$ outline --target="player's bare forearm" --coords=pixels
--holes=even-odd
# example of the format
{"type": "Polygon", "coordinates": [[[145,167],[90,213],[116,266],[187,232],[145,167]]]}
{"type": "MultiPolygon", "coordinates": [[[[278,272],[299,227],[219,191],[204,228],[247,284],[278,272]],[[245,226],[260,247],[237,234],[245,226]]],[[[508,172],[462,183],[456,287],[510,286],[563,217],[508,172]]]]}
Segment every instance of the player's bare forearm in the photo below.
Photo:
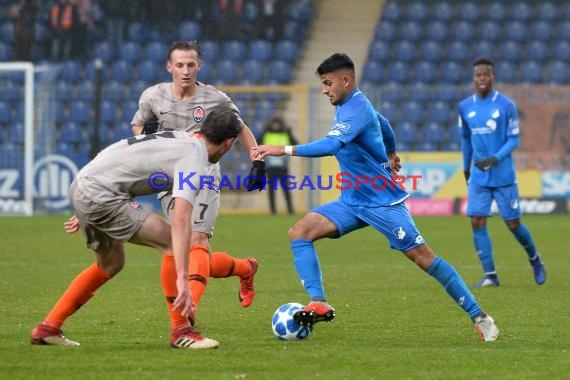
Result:
{"type": "Polygon", "coordinates": [[[251,160],[256,160],[256,158],[251,154],[252,148],[257,146],[257,143],[255,137],[249,127],[242,123],[242,128],[238,137],[240,143],[244,149],[249,155],[251,160]]]}
{"type": "Polygon", "coordinates": [[[144,129],[144,126],[142,125],[133,125],[132,128],[132,132],[134,136],[136,136],[141,135],[144,129]]]}
{"type": "MultiPolygon", "coordinates": [[[[263,159],[266,156],[281,156],[285,154],[285,146],[265,145],[259,145],[256,147],[252,148],[251,153],[253,157],[257,160],[263,159]]],[[[294,154],[295,147],[293,145],[292,149],[294,154]]]]}
{"type": "Polygon", "coordinates": [[[188,255],[191,242],[192,228],[191,218],[193,206],[186,200],[182,198],[175,198],[174,203],[173,215],[171,228],[172,244],[177,278],[176,281],[178,293],[173,305],[175,309],[181,308],[182,315],[187,316],[191,313],[192,307],[192,301],[188,283],[188,255]]]}

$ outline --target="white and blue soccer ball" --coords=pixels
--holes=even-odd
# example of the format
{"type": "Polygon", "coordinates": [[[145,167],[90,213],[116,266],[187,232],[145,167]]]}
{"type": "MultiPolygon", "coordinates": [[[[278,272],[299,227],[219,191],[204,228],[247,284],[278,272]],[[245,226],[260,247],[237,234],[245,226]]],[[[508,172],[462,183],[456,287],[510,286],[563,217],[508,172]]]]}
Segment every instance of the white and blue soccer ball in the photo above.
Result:
{"type": "Polygon", "coordinates": [[[304,305],[297,303],[288,303],[280,306],[275,312],[272,319],[272,329],[275,336],[281,340],[303,340],[309,337],[312,331],[313,326],[302,326],[293,319],[293,314],[304,307],[304,305]]]}

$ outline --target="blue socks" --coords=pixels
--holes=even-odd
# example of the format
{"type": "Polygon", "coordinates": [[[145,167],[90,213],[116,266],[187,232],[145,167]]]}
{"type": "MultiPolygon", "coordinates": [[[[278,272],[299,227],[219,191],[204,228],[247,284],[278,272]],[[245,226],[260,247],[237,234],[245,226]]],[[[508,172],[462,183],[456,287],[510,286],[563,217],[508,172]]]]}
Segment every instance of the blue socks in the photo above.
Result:
{"type": "Polygon", "coordinates": [[[433,277],[444,287],[446,291],[461,308],[472,318],[476,317],[481,313],[481,309],[476,300],[459,274],[454,267],[439,257],[437,257],[427,270],[427,273],[433,277]]]}
{"type": "Polygon", "coordinates": [[[496,275],[496,271],[494,262],[493,257],[492,246],[491,241],[485,225],[484,227],[473,230],[473,237],[474,245],[485,273],[485,275],[496,275]]]}
{"type": "Polygon", "coordinates": [[[293,260],[296,271],[302,283],[312,300],[325,300],[324,288],[322,281],[322,275],[319,260],[312,241],[308,240],[291,240],[290,245],[293,255],[293,260]]]}
{"type": "Polygon", "coordinates": [[[537,253],[535,245],[531,234],[529,230],[525,225],[521,223],[515,231],[511,231],[517,240],[523,247],[527,253],[529,260],[537,259],[537,253]]]}

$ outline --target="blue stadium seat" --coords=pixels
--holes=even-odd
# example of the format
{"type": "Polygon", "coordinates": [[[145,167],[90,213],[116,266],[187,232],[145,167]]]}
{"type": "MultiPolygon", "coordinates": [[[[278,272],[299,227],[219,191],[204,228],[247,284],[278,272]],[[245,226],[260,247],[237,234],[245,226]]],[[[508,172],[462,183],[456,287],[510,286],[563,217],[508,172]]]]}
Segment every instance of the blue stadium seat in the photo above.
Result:
{"type": "Polygon", "coordinates": [[[128,86],[115,80],[111,80],[103,84],[102,89],[102,96],[103,100],[114,102],[120,102],[126,99],[130,98],[130,95],[128,86]]]}
{"type": "Polygon", "coordinates": [[[0,87],[0,101],[21,101],[23,98],[23,86],[19,84],[15,81],[8,79],[3,81],[2,85],[0,87]]]}
{"type": "Polygon", "coordinates": [[[547,44],[541,41],[531,41],[526,47],[525,58],[527,60],[542,61],[547,59],[548,53],[548,48],[547,44]]]}
{"type": "Polygon", "coordinates": [[[275,103],[269,100],[262,100],[255,103],[255,119],[262,122],[271,119],[275,114],[277,110],[275,103]]]}
{"type": "MultiPolygon", "coordinates": [[[[557,31],[558,39],[560,40],[564,40],[568,41],[568,37],[570,34],[570,21],[562,21],[558,26],[557,31]]],[[[570,10],[570,5],[568,9],[570,10]]],[[[570,14],[567,16],[570,17],[570,14]]]]}
{"type": "Polygon", "coordinates": [[[121,118],[122,121],[130,123],[138,109],[138,102],[134,100],[127,100],[122,103],[121,110],[122,117],[121,118]]]}
{"type": "Polygon", "coordinates": [[[481,5],[475,3],[471,1],[463,1],[458,4],[457,18],[463,20],[467,21],[472,22],[478,21],[480,17],[480,11],[481,5]]]}
{"type": "Polygon", "coordinates": [[[244,23],[252,23],[256,22],[259,18],[259,4],[258,4],[254,2],[246,2],[244,6],[244,9],[242,14],[242,18],[241,18],[244,23]]]}
{"type": "Polygon", "coordinates": [[[415,144],[415,150],[422,152],[433,152],[439,150],[437,144],[429,142],[417,142],[419,143],[415,144]]]}
{"type": "Polygon", "coordinates": [[[111,80],[113,80],[124,83],[130,82],[134,77],[134,62],[133,64],[126,61],[120,60],[116,60],[113,64],[111,68],[111,80]]]}
{"type": "Polygon", "coordinates": [[[553,36],[552,25],[545,21],[538,21],[530,24],[530,35],[531,39],[541,41],[548,43],[553,36]]]}
{"type": "Polygon", "coordinates": [[[251,42],[250,41],[249,50],[249,54],[248,58],[251,59],[260,61],[264,62],[272,59],[273,53],[273,47],[272,43],[266,40],[256,40],[251,42]]]}
{"type": "Polygon", "coordinates": [[[447,47],[447,58],[453,61],[461,62],[465,61],[469,58],[469,51],[468,46],[465,42],[459,41],[454,41],[447,47]]]}
{"type": "Polygon", "coordinates": [[[394,132],[396,137],[396,141],[399,141],[405,143],[411,143],[415,142],[418,137],[418,129],[417,124],[410,122],[402,122],[394,127],[394,132]]]}
{"type": "Polygon", "coordinates": [[[223,48],[223,59],[232,60],[236,62],[245,58],[247,48],[245,43],[241,41],[233,40],[235,41],[229,41],[224,43],[223,48]]]}
{"type": "Polygon", "coordinates": [[[62,80],[58,80],[55,88],[56,100],[62,102],[66,102],[71,100],[73,96],[73,85],[70,83],[66,81],[62,80]]]}
{"type": "Polygon", "coordinates": [[[461,149],[461,143],[458,137],[453,137],[453,139],[450,135],[450,139],[443,143],[442,150],[445,151],[460,151],[461,149]]]}
{"type": "Polygon", "coordinates": [[[447,22],[451,21],[454,17],[454,7],[449,2],[439,1],[434,4],[432,11],[432,18],[436,20],[436,21],[447,22]]]}
{"type": "Polygon", "coordinates": [[[221,55],[221,49],[219,41],[209,40],[204,41],[200,42],[200,46],[202,53],[202,59],[208,62],[214,62],[219,59],[220,59],[221,55]]]}
{"type": "Polygon", "coordinates": [[[130,41],[123,44],[119,50],[119,59],[126,62],[131,63],[135,63],[141,59],[141,45],[136,42],[130,41]]]}
{"type": "Polygon", "coordinates": [[[375,39],[377,40],[390,42],[397,36],[395,24],[391,22],[387,21],[381,21],[377,26],[375,30],[375,39]]]}
{"type": "Polygon", "coordinates": [[[502,36],[502,30],[501,26],[499,22],[493,21],[485,21],[479,25],[478,32],[478,36],[481,40],[486,41],[495,41],[499,40],[502,36]]]}
{"type": "Polygon", "coordinates": [[[282,29],[282,37],[283,39],[295,41],[299,43],[304,40],[305,36],[305,28],[304,24],[299,22],[293,21],[286,21],[282,29]]]}
{"type": "Polygon", "coordinates": [[[496,54],[496,50],[495,49],[494,44],[483,39],[476,42],[472,45],[472,48],[473,58],[476,59],[476,57],[492,57],[496,54]]]}
{"type": "Polygon", "coordinates": [[[235,83],[240,79],[240,75],[239,75],[237,62],[228,59],[224,59],[219,61],[216,65],[216,76],[217,83],[227,84],[231,84],[235,83]]]}
{"type": "Polygon", "coordinates": [[[14,30],[13,23],[11,22],[3,22],[5,23],[0,23],[0,41],[2,41],[8,44],[12,43],[14,39],[14,30]]]}
{"type": "Polygon", "coordinates": [[[286,62],[278,60],[275,60],[269,63],[268,75],[268,79],[278,84],[286,84],[290,82],[292,78],[292,71],[291,73],[292,68],[290,64],[286,62]]]}
{"type": "Polygon", "coordinates": [[[506,61],[502,61],[497,64],[495,69],[497,82],[502,83],[515,83],[517,79],[517,66],[511,62],[506,61]]]}
{"type": "MultiPolygon", "coordinates": [[[[441,143],[444,140],[446,131],[444,127],[439,122],[432,121],[422,127],[421,140],[423,142],[427,142],[437,144],[441,143]]],[[[446,120],[442,120],[446,122],[449,121],[449,116],[446,120]]]]}
{"type": "Polygon", "coordinates": [[[412,101],[409,101],[402,104],[400,108],[402,120],[413,122],[419,122],[423,120],[424,116],[424,111],[423,107],[421,103],[412,101]]]}
{"type": "Polygon", "coordinates": [[[385,5],[382,10],[381,19],[384,20],[396,22],[400,21],[403,12],[400,5],[395,1],[388,1],[385,5]]]}
{"type": "Polygon", "coordinates": [[[452,102],[457,103],[461,97],[457,93],[455,86],[451,85],[439,85],[434,89],[433,99],[437,99],[441,101],[448,102],[452,102]]]}
{"type": "Polygon", "coordinates": [[[60,142],[56,144],[55,151],[56,154],[65,156],[66,157],[73,160],[74,157],[76,153],[75,148],[72,144],[64,142],[60,142]]]}
{"type": "Polygon", "coordinates": [[[399,110],[395,103],[387,101],[382,101],[377,109],[382,114],[392,123],[395,123],[400,120],[400,115],[399,110]]]}
{"type": "Polygon", "coordinates": [[[542,69],[540,64],[536,62],[532,61],[526,61],[521,64],[519,68],[518,83],[538,83],[542,81],[543,77],[542,69]]]}
{"type": "Polygon", "coordinates": [[[469,42],[474,38],[475,30],[474,26],[470,23],[466,21],[457,21],[451,25],[451,32],[455,40],[458,41],[469,42]]]}
{"type": "Polygon", "coordinates": [[[493,21],[497,21],[501,22],[505,20],[507,16],[507,12],[503,3],[498,0],[496,0],[492,3],[487,5],[484,9],[486,14],[485,13],[486,18],[493,21]]]}
{"type": "Polygon", "coordinates": [[[84,81],[79,83],[75,87],[75,95],[74,100],[79,100],[87,102],[93,101],[95,97],[95,86],[93,82],[89,81],[84,81]]]}
{"type": "Polygon", "coordinates": [[[417,41],[423,38],[423,30],[421,24],[418,22],[408,21],[400,24],[399,31],[399,35],[401,39],[411,41],[417,41]]]}
{"type": "Polygon", "coordinates": [[[151,84],[157,83],[160,80],[162,71],[164,70],[163,63],[162,65],[156,61],[150,60],[145,60],[138,63],[137,72],[138,73],[137,78],[151,84]]]}
{"type": "Polygon", "coordinates": [[[114,141],[119,141],[119,140],[132,137],[132,128],[130,124],[130,122],[120,122],[119,124],[115,125],[114,132],[114,141]]]}
{"type": "Polygon", "coordinates": [[[0,145],[0,167],[5,168],[17,168],[23,166],[23,155],[21,147],[22,145],[8,142],[0,145]]]}
{"type": "Polygon", "coordinates": [[[76,100],[71,103],[70,108],[70,112],[69,117],[71,122],[86,124],[91,118],[91,107],[87,105],[84,101],[76,100]]]}
{"type": "Polygon", "coordinates": [[[427,83],[431,83],[438,79],[438,73],[436,65],[433,62],[422,61],[415,64],[413,71],[413,76],[416,81],[427,83]]]}
{"type": "Polygon", "coordinates": [[[451,62],[444,62],[440,68],[440,81],[445,84],[445,83],[450,84],[458,84],[467,81],[467,76],[465,71],[462,65],[461,65],[456,62],[451,61],[451,62]]]}
{"type": "Polygon", "coordinates": [[[66,122],[62,127],[60,133],[60,141],[67,143],[78,143],[83,140],[83,136],[84,128],[72,122],[66,122]]]}
{"type": "Polygon", "coordinates": [[[178,34],[178,38],[181,40],[189,40],[187,41],[193,40],[195,41],[200,39],[201,35],[201,26],[197,22],[191,21],[184,21],[179,25],[178,34]]]}
{"type": "Polygon", "coordinates": [[[54,116],[54,121],[59,124],[60,124],[69,120],[69,108],[66,104],[66,102],[61,101],[57,101],[55,107],[53,108],[54,116]]]}
{"type": "Polygon", "coordinates": [[[427,40],[439,41],[442,42],[447,40],[448,34],[448,25],[440,21],[435,21],[433,22],[429,22],[426,26],[424,35],[427,40]]]}
{"type": "Polygon", "coordinates": [[[556,20],[559,12],[557,7],[554,3],[546,1],[547,2],[540,2],[537,6],[538,20],[541,20],[545,22],[551,22],[556,20]]]}
{"type": "Polygon", "coordinates": [[[7,140],[13,143],[21,144],[25,142],[25,130],[24,126],[22,122],[16,122],[11,124],[9,129],[8,130],[8,136],[7,140]]]}
{"type": "Polygon", "coordinates": [[[164,64],[167,60],[168,48],[165,44],[157,41],[152,41],[145,44],[144,50],[144,55],[145,59],[156,63],[160,63],[164,64]]]}
{"type": "MultiPolygon", "coordinates": [[[[9,102],[0,101],[0,123],[11,123],[13,120],[13,112],[11,106],[9,102]]],[[[1,131],[0,129],[0,133],[1,135],[1,131]]]]}
{"type": "Polygon", "coordinates": [[[69,82],[74,83],[78,82],[82,77],[82,67],[80,61],[67,61],[63,63],[62,69],[59,71],[58,79],[69,82]]]}
{"type": "Polygon", "coordinates": [[[12,58],[12,50],[9,44],[0,41],[0,61],[10,61],[12,58]]]}
{"type": "Polygon", "coordinates": [[[440,101],[434,101],[436,102],[431,102],[427,104],[427,115],[428,113],[427,119],[434,122],[439,123],[446,123],[453,119],[453,112],[448,102],[440,101]]]}
{"type": "Polygon", "coordinates": [[[511,40],[517,42],[524,43],[528,38],[528,31],[527,27],[524,23],[517,21],[511,21],[506,24],[504,28],[504,38],[507,40],[511,40]]]}
{"type": "Polygon", "coordinates": [[[105,41],[101,41],[96,44],[94,49],[95,57],[101,59],[105,62],[108,63],[116,58],[116,54],[115,47],[112,43],[105,41]]]}
{"type": "Polygon", "coordinates": [[[399,83],[389,82],[382,86],[381,93],[381,99],[387,101],[396,103],[401,101],[404,97],[402,86],[399,83]]]}
{"type": "Polygon", "coordinates": [[[521,45],[517,42],[513,41],[507,41],[497,48],[497,52],[502,60],[508,61],[516,63],[521,59],[523,50],[521,45]]]}
{"type": "Polygon", "coordinates": [[[111,101],[103,100],[100,104],[100,121],[104,123],[113,123],[118,120],[117,103],[111,101]]]}
{"type": "Polygon", "coordinates": [[[551,50],[551,59],[553,60],[570,62],[570,44],[568,41],[564,40],[559,40],[558,42],[554,43],[554,45],[551,50]]]}
{"type": "Polygon", "coordinates": [[[422,22],[428,18],[429,14],[429,9],[425,2],[417,1],[408,4],[406,13],[409,20],[418,22],[422,22]]]}
{"type": "Polygon", "coordinates": [[[409,100],[419,102],[423,102],[432,99],[432,93],[431,95],[430,85],[422,82],[415,82],[409,87],[408,92],[408,96],[407,94],[409,100]]]}
{"type": "Polygon", "coordinates": [[[409,78],[410,68],[409,64],[399,61],[394,61],[387,64],[386,70],[386,78],[390,78],[390,80],[399,83],[407,83],[409,78]]]}
{"type": "Polygon", "coordinates": [[[133,99],[138,99],[142,94],[149,86],[150,85],[146,82],[141,80],[135,80],[135,81],[131,83],[130,88],[131,95],[133,99]]]}
{"type": "Polygon", "coordinates": [[[424,60],[431,62],[438,63],[442,58],[443,48],[441,44],[437,41],[427,40],[420,44],[419,49],[420,47],[420,52],[419,57],[424,60]]]}
{"type": "Polygon", "coordinates": [[[243,62],[242,67],[243,79],[247,81],[252,84],[258,84],[262,83],[265,79],[265,65],[262,61],[250,59],[243,62]]]}
{"type": "Polygon", "coordinates": [[[379,62],[383,62],[388,60],[392,58],[391,50],[389,44],[384,41],[375,41],[370,44],[369,50],[369,54],[368,59],[372,61],[379,62]]]}
{"type": "Polygon", "coordinates": [[[127,26],[127,40],[139,43],[145,42],[148,38],[148,27],[142,22],[134,21],[136,22],[130,22],[127,26]]]}
{"type": "Polygon", "coordinates": [[[396,150],[399,152],[404,152],[411,151],[412,149],[412,144],[408,142],[404,142],[397,140],[396,141],[396,150]]]}
{"type": "Polygon", "coordinates": [[[400,40],[402,41],[395,42],[392,47],[392,54],[394,59],[404,62],[409,62],[414,60],[416,56],[416,50],[415,46],[412,42],[405,40],[400,40]]]}
{"type": "MultiPolygon", "coordinates": [[[[85,65],[83,75],[83,79],[87,81],[94,82],[96,81],[97,69],[94,60],[89,60],[85,65]]],[[[99,72],[102,80],[106,80],[110,78],[111,74],[109,68],[104,65],[99,72]]]]}
{"type": "Polygon", "coordinates": [[[384,76],[384,69],[383,65],[375,61],[369,61],[365,63],[363,70],[363,76],[364,80],[370,82],[374,84],[379,84],[383,82],[384,76]]]}
{"type": "Polygon", "coordinates": [[[534,12],[531,5],[527,2],[521,2],[516,2],[512,5],[509,13],[511,18],[517,21],[525,23],[530,20],[533,16],[534,12]]]}
{"type": "Polygon", "coordinates": [[[276,59],[292,63],[297,59],[299,52],[298,46],[295,42],[287,40],[281,40],[277,42],[275,50],[275,55],[276,59]]]}
{"type": "Polygon", "coordinates": [[[569,83],[570,79],[570,73],[569,75],[570,68],[568,64],[564,62],[559,61],[555,61],[548,64],[545,70],[544,74],[546,83],[551,84],[564,85],[569,83]]]}
{"type": "Polygon", "coordinates": [[[211,82],[214,78],[214,72],[212,67],[214,67],[208,62],[203,62],[200,69],[198,76],[198,81],[203,83],[207,83],[211,82]]]}

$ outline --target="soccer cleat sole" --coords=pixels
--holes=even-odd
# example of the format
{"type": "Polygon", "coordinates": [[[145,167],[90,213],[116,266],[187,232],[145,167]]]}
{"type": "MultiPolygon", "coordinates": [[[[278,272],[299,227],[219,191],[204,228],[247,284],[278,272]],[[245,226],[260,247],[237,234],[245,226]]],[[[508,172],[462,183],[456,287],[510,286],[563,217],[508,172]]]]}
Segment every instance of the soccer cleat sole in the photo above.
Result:
{"type": "Polygon", "coordinates": [[[175,343],[171,343],[171,347],[175,348],[186,349],[217,349],[220,343],[212,339],[206,338],[201,339],[203,340],[195,340],[190,338],[184,337],[180,337],[175,343]]]}
{"type": "Polygon", "coordinates": [[[56,336],[52,336],[44,338],[31,338],[29,342],[33,345],[48,345],[59,346],[72,347],[76,347],[80,345],[80,343],[75,341],[69,340],[69,339],[56,336]]]}
{"type": "Polygon", "coordinates": [[[323,314],[318,314],[313,311],[307,311],[301,310],[294,313],[293,318],[298,324],[305,326],[309,326],[319,322],[329,322],[333,320],[336,314],[335,310],[330,310],[323,314]]]}

